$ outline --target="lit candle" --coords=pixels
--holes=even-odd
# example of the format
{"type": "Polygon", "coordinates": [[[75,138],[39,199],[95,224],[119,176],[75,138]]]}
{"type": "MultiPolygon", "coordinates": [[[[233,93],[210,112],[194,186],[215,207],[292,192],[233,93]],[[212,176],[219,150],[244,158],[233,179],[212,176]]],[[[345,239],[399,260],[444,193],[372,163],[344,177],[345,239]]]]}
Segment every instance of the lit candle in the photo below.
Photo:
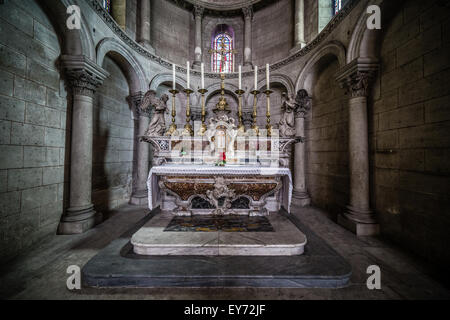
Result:
{"type": "Polygon", "coordinates": [[[269,64],[266,64],[266,84],[267,90],[270,90],[270,75],[269,64]]]}
{"type": "Polygon", "coordinates": [[[173,90],[177,89],[176,88],[176,73],[175,64],[173,64],[173,90]]]}
{"type": "Polygon", "coordinates": [[[242,79],[241,70],[241,66],[240,64],[238,68],[239,72],[239,90],[243,89],[242,88],[242,79]]]}
{"type": "Polygon", "coordinates": [[[190,89],[190,64],[188,60],[187,63],[187,89],[190,89]]]}
{"type": "Polygon", "coordinates": [[[255,89],[254,89],[256,92],[257,88],[257,80],[258,66],[255,66],[254,71],[254,85],[255,89]]]}
{"type": "Polygon", "coordinates": [[[203,89],[205,88],[204,79],[204,63],[201,63],[201,88],[203,89]]]}

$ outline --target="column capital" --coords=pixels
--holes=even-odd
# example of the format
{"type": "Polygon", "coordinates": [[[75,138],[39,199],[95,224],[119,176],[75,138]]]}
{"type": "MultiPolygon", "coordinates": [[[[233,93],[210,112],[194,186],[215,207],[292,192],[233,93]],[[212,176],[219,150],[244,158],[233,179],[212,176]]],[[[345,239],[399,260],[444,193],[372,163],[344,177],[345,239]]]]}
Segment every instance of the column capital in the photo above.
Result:
{"type": "Polygon", "coordinates": [[[144,98],[144,94],[142,91],[138,91],[129,95],[127,98],[127,100],[131,107],[133,113],[136,119],[140,117],[141,116],[150,117],[150,115],[149,111],[143,111],[141,107],[144,98]]]}
{"type": "Polygon", "coordinates": [[[203,16],[205,8],[201,6],[197,5],[194,5],[194,16],[197,20],[197,18],[201,19],[203,16]]]}
{"type": "Polygon", "coordinates": [[[336,76],[336,79],[339,83],[342,88],[346,88],[349,93],[350,93],[352,98],[359,97],[367,97],[369,94],[372,80],[374,79],[379,67],[378,60],[370,58],[359,58],[354,60],[345,66],[340,70],[336,76]]]}
{"type": "Polygon", "coordinates": [[[298,89],[295,99],[295,106],[296,104],[295,113],[295,118],[305,118],[308,112],[311,108],[311,103],[312,99],[308,94],[308,92],[304,89],[300,89],[299,91],[298,89]]]}
{"type": "Polygon", "coordinates": [[[244,7],[242,8],[243,14],[245,19],[251,19],[249,20],[253,19],[253,13],[254,15],[253,8],[250,4],[250,6],[244,7]]]}
{"type": "Polygon", "coordinates": [[[103,81],[109,76],[108,72],[94,63],[84,56],[80,55],[76,56],[63,55],[61,58],[62,63],[62,67],[71,86],[74,94],[83,95],[93,97],[97,88],[102,85],[103,81]]]}

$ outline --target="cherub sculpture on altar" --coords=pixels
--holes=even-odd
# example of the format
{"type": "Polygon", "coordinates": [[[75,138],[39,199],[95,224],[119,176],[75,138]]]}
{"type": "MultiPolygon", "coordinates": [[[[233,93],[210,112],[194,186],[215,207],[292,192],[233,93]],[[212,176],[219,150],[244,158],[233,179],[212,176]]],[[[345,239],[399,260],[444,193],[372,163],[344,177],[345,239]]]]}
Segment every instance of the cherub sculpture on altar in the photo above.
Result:
{"type": "Polygon", "coordinates": [[[282,98],[283,98],[282,109],[283,112],[279,124],[279,131],[281,137],[290,137],[295,136],[296,131],[295,128],[295,121],[294,112],[296,108],[296,102],[293,95],[288,95],[285,93],[283,93],[282,98]]]}
{"type": "Polygon", "coordinates": [[[165,119],[164,115],[167,110],[167,106],[166,104],[169,99],[168,95],[164,94],[159,98],[156,97],[156,92],[150,89],[145,95],[140,106],[140,112],[149,112],[152,107],[154,108],[154,113],[147,130],[145,134],[147,136],[163,136],[166,131],[165,119]]]}

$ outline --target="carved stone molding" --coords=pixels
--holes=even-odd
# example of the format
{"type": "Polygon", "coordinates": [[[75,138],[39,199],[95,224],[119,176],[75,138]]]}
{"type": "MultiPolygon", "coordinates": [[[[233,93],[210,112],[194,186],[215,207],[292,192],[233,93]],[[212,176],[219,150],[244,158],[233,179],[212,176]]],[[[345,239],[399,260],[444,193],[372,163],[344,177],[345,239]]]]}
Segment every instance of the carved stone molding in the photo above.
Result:
{"type": "Polygon", "coordinates": [[[137,92],[127,97],[127,100],[131,107],[132,111],[135,116],[136,120],[139,116],[143,115],[142,116],[150,117],[150,116],[149,112],[143,111],[140,108],[144,95],[142,92],[137,92]]]}
{"type": "Polygon", "coordinates": [[[93,97],[97,89],[109,75],[109,73],[92,62],[84,56],[73,56],[63,55],[61,58],[63,68],[74,95],[81,95],[93,97]]]}
{"type": "Polygon", "coordinates": [[[297,93],[295,100],[296,109],[295,110],[295,117],[298,118],[305,118],[308,112],[311,108],[311,104],[312,98],[310,97],[305,89],[299,89],[297,93]]]}
{"type": "Polygon", "coordinates": [[[249,19],[252,20],[253,18],[253,7],[251,6],[246,7],[242,8],[243,14],[245,19],[249,19]]]}
{"type": "Polygon", "coordinates": [[[340,70],[336,78],[342,88],[346,88],[350,94],[352,98],[359,97],[366,97],[369,95],[372,81],[375,77],[377,70],[378,72],[379,65],[377,60],[368,58],[358,58],[353,61],[340,70]]]}

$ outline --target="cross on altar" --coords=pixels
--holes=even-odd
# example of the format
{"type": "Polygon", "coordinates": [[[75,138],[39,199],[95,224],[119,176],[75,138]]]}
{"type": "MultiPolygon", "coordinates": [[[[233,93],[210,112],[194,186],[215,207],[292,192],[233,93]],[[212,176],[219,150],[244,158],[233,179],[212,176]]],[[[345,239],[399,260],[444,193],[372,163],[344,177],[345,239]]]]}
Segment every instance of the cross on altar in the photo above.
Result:
{"type": "Polygon", "coordinates": [[[224,37],[222,37],[222,38],[219,45],[219,49],[211,49],[210,48],[209,53],[212,54],[216,53],[220,55],[220,65],[219,72],[222,73],[224,66],[224,65],[227,60],[227,59],[226,55],[229,53],[235,54],[237,51],[233,49],[226,49],[226,46],[224,37]]]}

